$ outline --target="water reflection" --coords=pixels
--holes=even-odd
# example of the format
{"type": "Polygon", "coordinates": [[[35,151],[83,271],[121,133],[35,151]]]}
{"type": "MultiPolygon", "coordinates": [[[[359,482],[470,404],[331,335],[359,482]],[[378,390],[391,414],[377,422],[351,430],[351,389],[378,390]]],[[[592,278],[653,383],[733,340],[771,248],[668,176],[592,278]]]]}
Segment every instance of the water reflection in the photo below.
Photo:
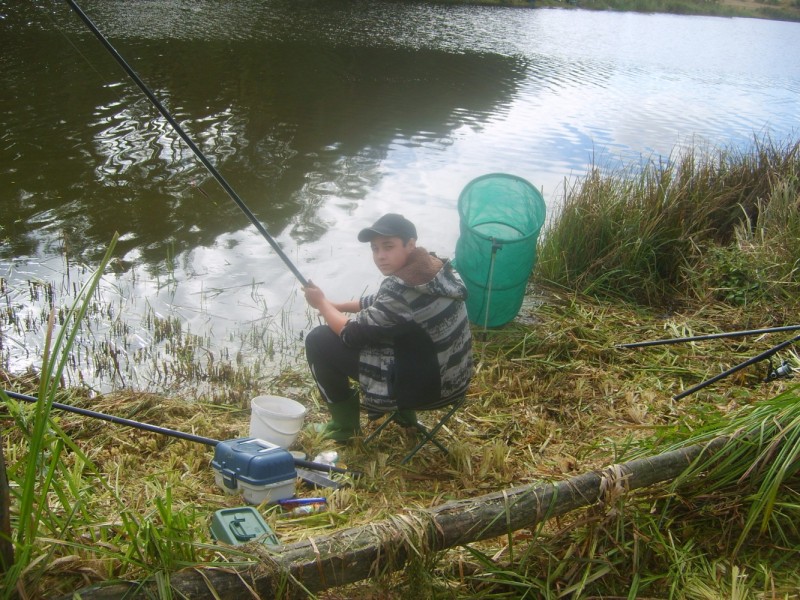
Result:
{"type": "MultiPolygon", "coordinates": [[[[95,113],[97,120],[88,124],[88,128],[99,128],[95,138],[96,154],[100,160],[95,169],[95,178],[100,185],[113,187],[126,185],[139,180],[175,193],[185,186],[183,175],[196,167],[196,160],[193,154],[164,118],[154,115],[149,103],[131,100],[127,102],[115,101],[110,105],[97,107],[95,113]]],[[[239,138],[235,124],[236,117],[228,110],[186,123],[186,127],[200,132],[196,141],[197,145],[212,162],[221,162],[235,154],[237,145],[245,141],[239,138]]]]}
{"type": "MultiPolygon", "coordinates": [[[[523,75],[519,59],[485,54],[452,55],[437,50],[357,49],[301,44],[171,41],[164,45],[128,43],[123,51],[135,58],[135,67],[192,138],[270,230],[280,231],[294,222],[293,235],[298,242],[316,241],[327,229],[314,211],[329,198],[358,202],[379,179],[379,165],[398,136],[416,145],[438,144],[463,123],[473,127],[500,116],[523,75]],[[165,55],[181,69],[165,69],[165,55]]],[[[32,75],[22,60],[30,46],[40,43],[37,36],[22,36],[15,74],[33,107],[31,121],[41,120],[39,108],[51,119],[60,113],[56,136],[70,140],[66,146],[40,132],[42,141],[53,144],[45,180],[33,157],[42,160],[41,147],[19,151],[32,133],[27,120],[8,123],[9,147],[17,153],[14,170],[5,170],[0,183],[18,191],[24,199],[18,207],[25,217],[14,221],[10,233],[21,242],[3,249],[3,256],[37,253],[35,233],[41,233],[41,224],[31,221],[33,215],[53,214],[65,236],[82,240],[67,247],[89,261],[95,261],[115,230],[124,235],[123,250],[137,249],[137,259],[153,265],[167,256],[212,243],[220,235],[248,225],[173,130],[132,85],[126,82],[97,86],[91,100],[86,94],[48,99],[53,105],[39,107],[37,88],[51,89],[53,78],[32,75]]],[[[106,78],[119,76],[110,66],[100,73],[106,78]]],[[[98,84],[91,76],[84,86],[98,84]]]]}

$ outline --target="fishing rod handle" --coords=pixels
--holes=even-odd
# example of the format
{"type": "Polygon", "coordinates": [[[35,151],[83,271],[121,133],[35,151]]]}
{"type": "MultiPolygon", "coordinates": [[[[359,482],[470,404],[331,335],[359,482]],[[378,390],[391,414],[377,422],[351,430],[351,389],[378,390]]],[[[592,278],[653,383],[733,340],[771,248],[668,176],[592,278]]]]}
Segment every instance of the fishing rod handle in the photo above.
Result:
{"type": "Polygon", "coordinates": [[[713,377],[690,388],[674,396],[672,400],[679,400],[746,367],[768,358],[784,348],[800,340],[800,334],[788,340],[783,342],[713,377]]]}
{"type": "Polygon", "coordinates": [[[294,462],[296,466],[319,471],[325,471],[352,475],[358,477],[362,475],[361,472],[322,463],[318,463],[302,459],[296,458],[295,457],[294,462]]]}

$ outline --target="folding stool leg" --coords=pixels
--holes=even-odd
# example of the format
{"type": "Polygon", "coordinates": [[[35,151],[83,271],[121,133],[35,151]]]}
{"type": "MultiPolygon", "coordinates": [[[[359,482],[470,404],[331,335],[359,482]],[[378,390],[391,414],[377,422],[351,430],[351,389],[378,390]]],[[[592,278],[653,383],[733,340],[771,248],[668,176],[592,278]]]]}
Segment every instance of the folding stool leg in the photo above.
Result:
{"type": "Polygon", "coordinates": [[[410,456],[412,455],[428,442],[431,442],[446,454],[450,452],[443,444],[433,437],[440,427],[438,424],[434,429],[428,430],[425,426],[420,423],[416,423],[416,430],[422,435],[422,440],[418,443],[418,447],[413,450],[410,456]]]}
{"type": "Polygon", "coordinates": [[[423,438],[406,456],[400,463],[405,464],[411,460],[414,456],[426,443],[431,442],[446,454],[449,454],[449,450],[434,437],[442,427],[444,427],[452,416],[463,404],[466,398],[462,398],[460,401],[456,401],[451,407],[449,411],[444,415],[432,429],[428,430],[421,424],[417,423],[417,429],[422,433],[423,438]]]}

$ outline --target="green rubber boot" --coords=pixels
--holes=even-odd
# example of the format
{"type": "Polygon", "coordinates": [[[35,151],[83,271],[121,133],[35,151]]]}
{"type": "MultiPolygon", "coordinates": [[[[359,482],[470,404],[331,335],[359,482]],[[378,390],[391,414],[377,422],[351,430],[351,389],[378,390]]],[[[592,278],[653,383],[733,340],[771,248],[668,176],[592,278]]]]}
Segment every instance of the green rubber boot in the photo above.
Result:
{"type": "Polygon", "coordinates": [[[326,405],[331,415],[331,420],[327,423],[319,428],[319,431],[322,435],[324,439],[330,439],[339,442],[348,442],[352,437],[360,432],[360,406],[357,394],[355,397],[342,402],[332,403],[326,405]]]}
{"type": "Polygon", "coordinates": [[[395,422],[402,427],[415,427],[417,423],[417,418],[415,410],[405,409],[398,410],[395,418],[395,422]]]}

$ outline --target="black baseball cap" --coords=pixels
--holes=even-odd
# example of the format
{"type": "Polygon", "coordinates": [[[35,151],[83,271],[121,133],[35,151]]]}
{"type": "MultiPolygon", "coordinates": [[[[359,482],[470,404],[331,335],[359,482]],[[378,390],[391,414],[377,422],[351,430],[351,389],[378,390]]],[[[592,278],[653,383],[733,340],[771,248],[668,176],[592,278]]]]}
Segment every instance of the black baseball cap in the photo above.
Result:
{"type": "Polygon", "coordinates": [[[370,227],[361,230],[358,235],[359,242],[369,242],[375,237],[379,235],[393,237],[399,237],[405,241],[412,238],[417,239],[417,233],[414,224],[401,215],[393,213],[387,213],[381,217],[370,227]]]}

